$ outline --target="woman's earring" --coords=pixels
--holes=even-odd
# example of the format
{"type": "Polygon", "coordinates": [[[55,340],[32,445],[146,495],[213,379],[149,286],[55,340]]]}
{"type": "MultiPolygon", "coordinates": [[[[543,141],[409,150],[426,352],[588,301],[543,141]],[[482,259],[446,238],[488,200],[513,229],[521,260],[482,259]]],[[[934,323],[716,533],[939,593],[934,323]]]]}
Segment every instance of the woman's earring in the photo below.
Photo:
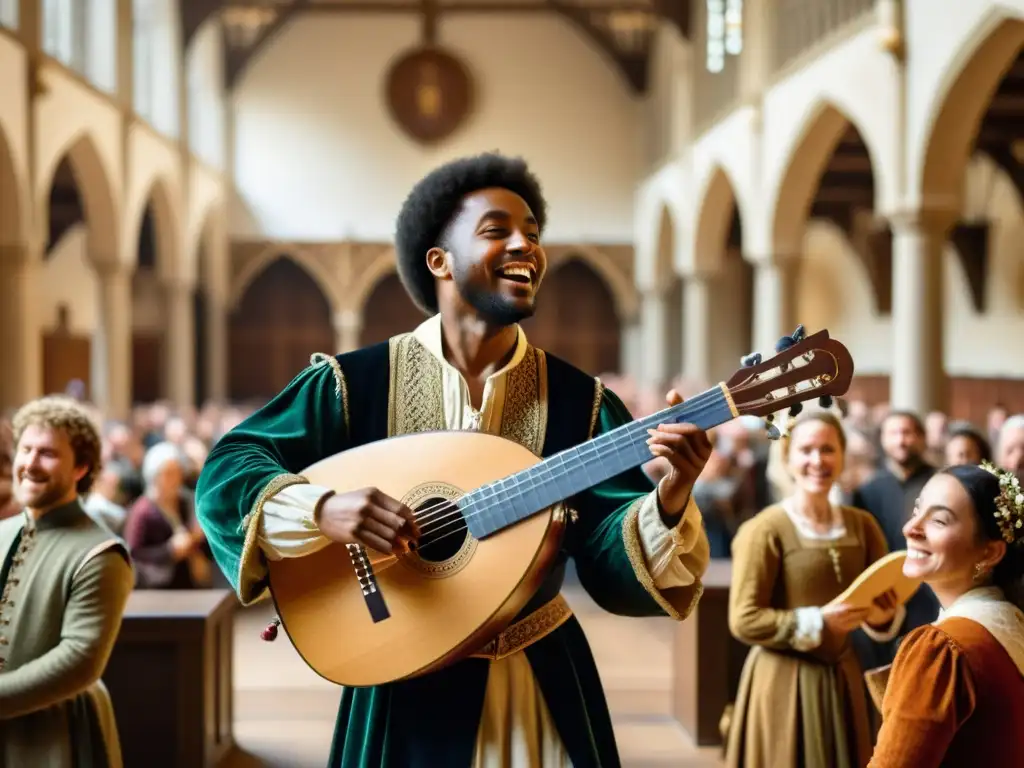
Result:
{"type": "Polygon", "coordinates": [[[974,566],[974,581],[979,581],[984,577],[985,573],[983,566],[979,563],[974,566]]]}

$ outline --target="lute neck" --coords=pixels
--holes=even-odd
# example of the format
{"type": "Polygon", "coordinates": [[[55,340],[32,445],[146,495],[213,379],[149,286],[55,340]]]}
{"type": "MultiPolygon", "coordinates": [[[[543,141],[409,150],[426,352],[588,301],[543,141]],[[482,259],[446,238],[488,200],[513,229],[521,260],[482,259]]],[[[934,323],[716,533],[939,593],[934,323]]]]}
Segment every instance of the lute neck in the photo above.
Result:
{"type": "Polygon", "coordinates": [[[469,531],[477,540],[492,535],[558,503],[650,461],[652,457],[648,444],[649,430],[666,423],[690,423],[706,431],[738,416],[725,385],[718,385],[683,403],[626,424],[579,445],[555,454],[527,469],[476,489],[459,500],[469,531]]]}

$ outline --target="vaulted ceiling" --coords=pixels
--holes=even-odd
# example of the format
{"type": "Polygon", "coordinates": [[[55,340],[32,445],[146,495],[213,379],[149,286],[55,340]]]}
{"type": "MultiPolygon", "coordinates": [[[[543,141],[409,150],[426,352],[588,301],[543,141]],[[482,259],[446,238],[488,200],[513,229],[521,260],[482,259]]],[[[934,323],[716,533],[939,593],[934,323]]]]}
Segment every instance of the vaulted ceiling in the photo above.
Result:
{"type": "Polygon", "coordinates": [[[203,22],[218,14],[223,24],[226,46],[226,71],[229,88],[236,82],[250,60],[289,20],[300,14],[382,13],[415,15],[422,19],[426,30],[432,29],[438,18],[464,13],[544,13],[561,15],[579,28],[613,61],[636,93],[646,90],[648,61],[658,20],[666,19],[674,24],[684,36],[688,36],[691,0],[179,0],[186,46],[203,22]]]}

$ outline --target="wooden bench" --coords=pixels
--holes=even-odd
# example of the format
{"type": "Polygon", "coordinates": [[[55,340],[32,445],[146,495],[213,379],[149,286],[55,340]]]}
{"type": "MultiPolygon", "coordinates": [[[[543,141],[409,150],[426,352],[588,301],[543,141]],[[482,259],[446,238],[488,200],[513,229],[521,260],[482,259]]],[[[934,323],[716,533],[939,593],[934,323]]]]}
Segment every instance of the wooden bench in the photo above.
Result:
{"type": "Polygon", "coordinates": [[[206,768],[217,766],[234,747],[233,728],[233,618],[238,601],[230,590],[136,590],[130,595],[121,630],[102,680],[110,691],[116,716],[125,768],[206,768]]]}
{"type": "Polygon", "coordinates": [[[704,593],[694,613],[676,629],[673,646],[673,714],[698,746],[722,745],[720,722],[727,705],[735,700],[743,664],[749,649],[731,636],[728,626],[728,608],[731,577],[731,559],[716,559],[711,561],[703,581],[704,593]]]}

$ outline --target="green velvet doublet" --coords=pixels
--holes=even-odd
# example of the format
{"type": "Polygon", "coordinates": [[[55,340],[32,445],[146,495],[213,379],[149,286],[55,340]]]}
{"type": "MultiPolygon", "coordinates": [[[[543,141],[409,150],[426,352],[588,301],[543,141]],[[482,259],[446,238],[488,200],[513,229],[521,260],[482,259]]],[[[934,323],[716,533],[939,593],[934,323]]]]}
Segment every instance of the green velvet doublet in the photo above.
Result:
{"type": "MultiPolygon", "coordinates": [[[[395,435],[444,429],[441,363],[409,333],[383,343],[336,357],[319,356],[274,399],[221,439],[209,456],[197,489],[198,513],[218,563],[247,604],[265,597],[268,589],[266,567],[255,537],[263,502],[287,484],[306,482],[298,473],[318,460],[349,448],[395,435]]],[[[329,764],[330,768],[460,768],[472,764],[490,661],[472,657],[415,679],[380,686],[344,689],[329,764]]],[[[582,585],[601,608],[618,615],[686,617],[699,598],[701,585],[658,591],[644,563],[636,517],[641,503],[655,487],[639,467],[566,500],[572,510],[557,566],[520,616],[526,615],[559,591],[567,558],[572,558],[582,585]]],[[[621,400],[595,379],[551,355],[530,346],[523,361],[510,373],[500,433],[546,457],[633,420],[621,400]]],[[[590,647],[576,618],[572,617],[525,651],[560,736],[576,768],[620,766],[608,708],[590,647]]]]}

